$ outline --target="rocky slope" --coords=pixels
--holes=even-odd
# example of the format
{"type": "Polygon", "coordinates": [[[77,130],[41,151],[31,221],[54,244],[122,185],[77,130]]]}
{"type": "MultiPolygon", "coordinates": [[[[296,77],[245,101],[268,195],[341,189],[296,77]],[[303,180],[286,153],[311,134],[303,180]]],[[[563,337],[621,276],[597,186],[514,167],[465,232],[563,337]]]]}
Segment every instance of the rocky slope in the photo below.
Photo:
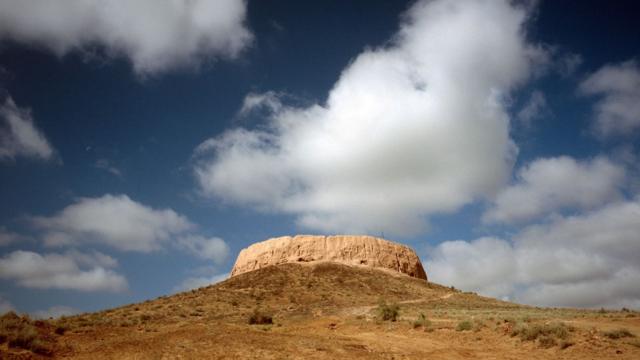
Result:
{"type": "Polygon", "coordinates": [[[314,262],[328,261],[351,265],[359,265],[396,271],[414,277],[427,280],[426,274],[420,260],[414,251],[409,247],[382,239],[370,236],[337,235],[333,236],[298,235],[293,237],[289,236],[275,238],[254,244],[241,251],[231,272],[232,276],[263,268],[269,266],[287,263],[314,262]]]}

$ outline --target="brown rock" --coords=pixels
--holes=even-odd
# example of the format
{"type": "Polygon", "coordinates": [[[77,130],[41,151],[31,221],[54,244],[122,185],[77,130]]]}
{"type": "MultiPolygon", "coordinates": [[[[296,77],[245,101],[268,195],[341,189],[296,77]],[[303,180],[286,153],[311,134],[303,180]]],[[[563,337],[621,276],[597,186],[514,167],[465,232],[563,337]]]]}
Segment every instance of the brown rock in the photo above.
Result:
{"type": "Polygon", "coordinates": [[[358,236],[344,235],[330,236],[299,235],[292,237],[288,236],[275,238],[254,244],[241,251],[231,272],[231,276],[259,269],[268,266],[286,263],[301,262],[318,262],[325,261],[336,262],[351,265],[358,265],[393,270],[414,277],[427,280],[427,276],[417,255],[412,249],[406,246],[382,239],[370,236],[358,236]]]}

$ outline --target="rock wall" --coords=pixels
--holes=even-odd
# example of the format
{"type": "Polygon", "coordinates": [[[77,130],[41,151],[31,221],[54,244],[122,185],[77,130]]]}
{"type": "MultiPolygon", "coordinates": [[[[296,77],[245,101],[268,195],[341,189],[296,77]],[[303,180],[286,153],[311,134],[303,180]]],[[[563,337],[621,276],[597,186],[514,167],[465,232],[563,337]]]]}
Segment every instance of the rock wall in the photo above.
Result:
{"type": "Polygon", "coordinates": [[[427,280],[427,276],[417,255],[412,249],[406,246],[382,239],[370,236],[356,236],[346,235],[330,236],[298,235],[293,237],[289,236],[274,238],[251,245],[240,252],[231,273],[232,276],[273,265],[296,262],[309,262],[330,261],[353,265],[359,265],[394,270],[421,279],[427,280]]]}

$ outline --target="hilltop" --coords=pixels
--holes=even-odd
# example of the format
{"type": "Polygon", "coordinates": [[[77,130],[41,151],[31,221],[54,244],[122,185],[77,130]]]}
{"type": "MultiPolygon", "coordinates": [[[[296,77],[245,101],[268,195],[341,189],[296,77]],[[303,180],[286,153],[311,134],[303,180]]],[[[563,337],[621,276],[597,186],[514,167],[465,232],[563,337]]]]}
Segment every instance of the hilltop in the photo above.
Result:
{"type": "MultiPolygon", "coordinates": [[[[51,353],[58,358],[99,359],[216,358],[295,359],[404,359],[439,358],[568,359],[605,358],[636,359],[640,357],[639,343],[634,334],[640,334],[640,315],[634,312],[535,308],[489,298],[432,283],[405,275],[366,267],[327,262],[305,264],[291,263],[268,267],[238,275],[217,284],[187,292],[108,310],[48,321],[38,329],[50,338],[51,353]],[[396,321],[382,319],[395,311],[395,303],[398,310],[396,321]],[[265,324],[249,324],[251,318],[265,324]]],[[[5,343],[0,349],[1,358],[44,357],[25,350],[8,349],[5,343]]]]}

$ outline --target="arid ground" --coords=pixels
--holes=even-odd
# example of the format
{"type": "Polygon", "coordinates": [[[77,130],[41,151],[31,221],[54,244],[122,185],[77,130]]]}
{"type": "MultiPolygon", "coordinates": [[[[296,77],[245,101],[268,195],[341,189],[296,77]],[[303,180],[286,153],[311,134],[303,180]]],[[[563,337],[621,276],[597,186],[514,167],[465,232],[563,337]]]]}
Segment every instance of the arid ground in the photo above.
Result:
{"type": "Polygon", "coordinates": [[[57,358],[100,359],[215,359],[221,358],[254,359],[608,359],[640,359],[640,313],[625,309],[607,310],[556,309],[525,306],[484,297],[390,272],[330,263],[312,265],[288,264],[270,267],[237,276],[216,285],[123,307],[47,321],[35,321],[10,315],[2,317],[0,355],[2,359],[57,358]]]}

